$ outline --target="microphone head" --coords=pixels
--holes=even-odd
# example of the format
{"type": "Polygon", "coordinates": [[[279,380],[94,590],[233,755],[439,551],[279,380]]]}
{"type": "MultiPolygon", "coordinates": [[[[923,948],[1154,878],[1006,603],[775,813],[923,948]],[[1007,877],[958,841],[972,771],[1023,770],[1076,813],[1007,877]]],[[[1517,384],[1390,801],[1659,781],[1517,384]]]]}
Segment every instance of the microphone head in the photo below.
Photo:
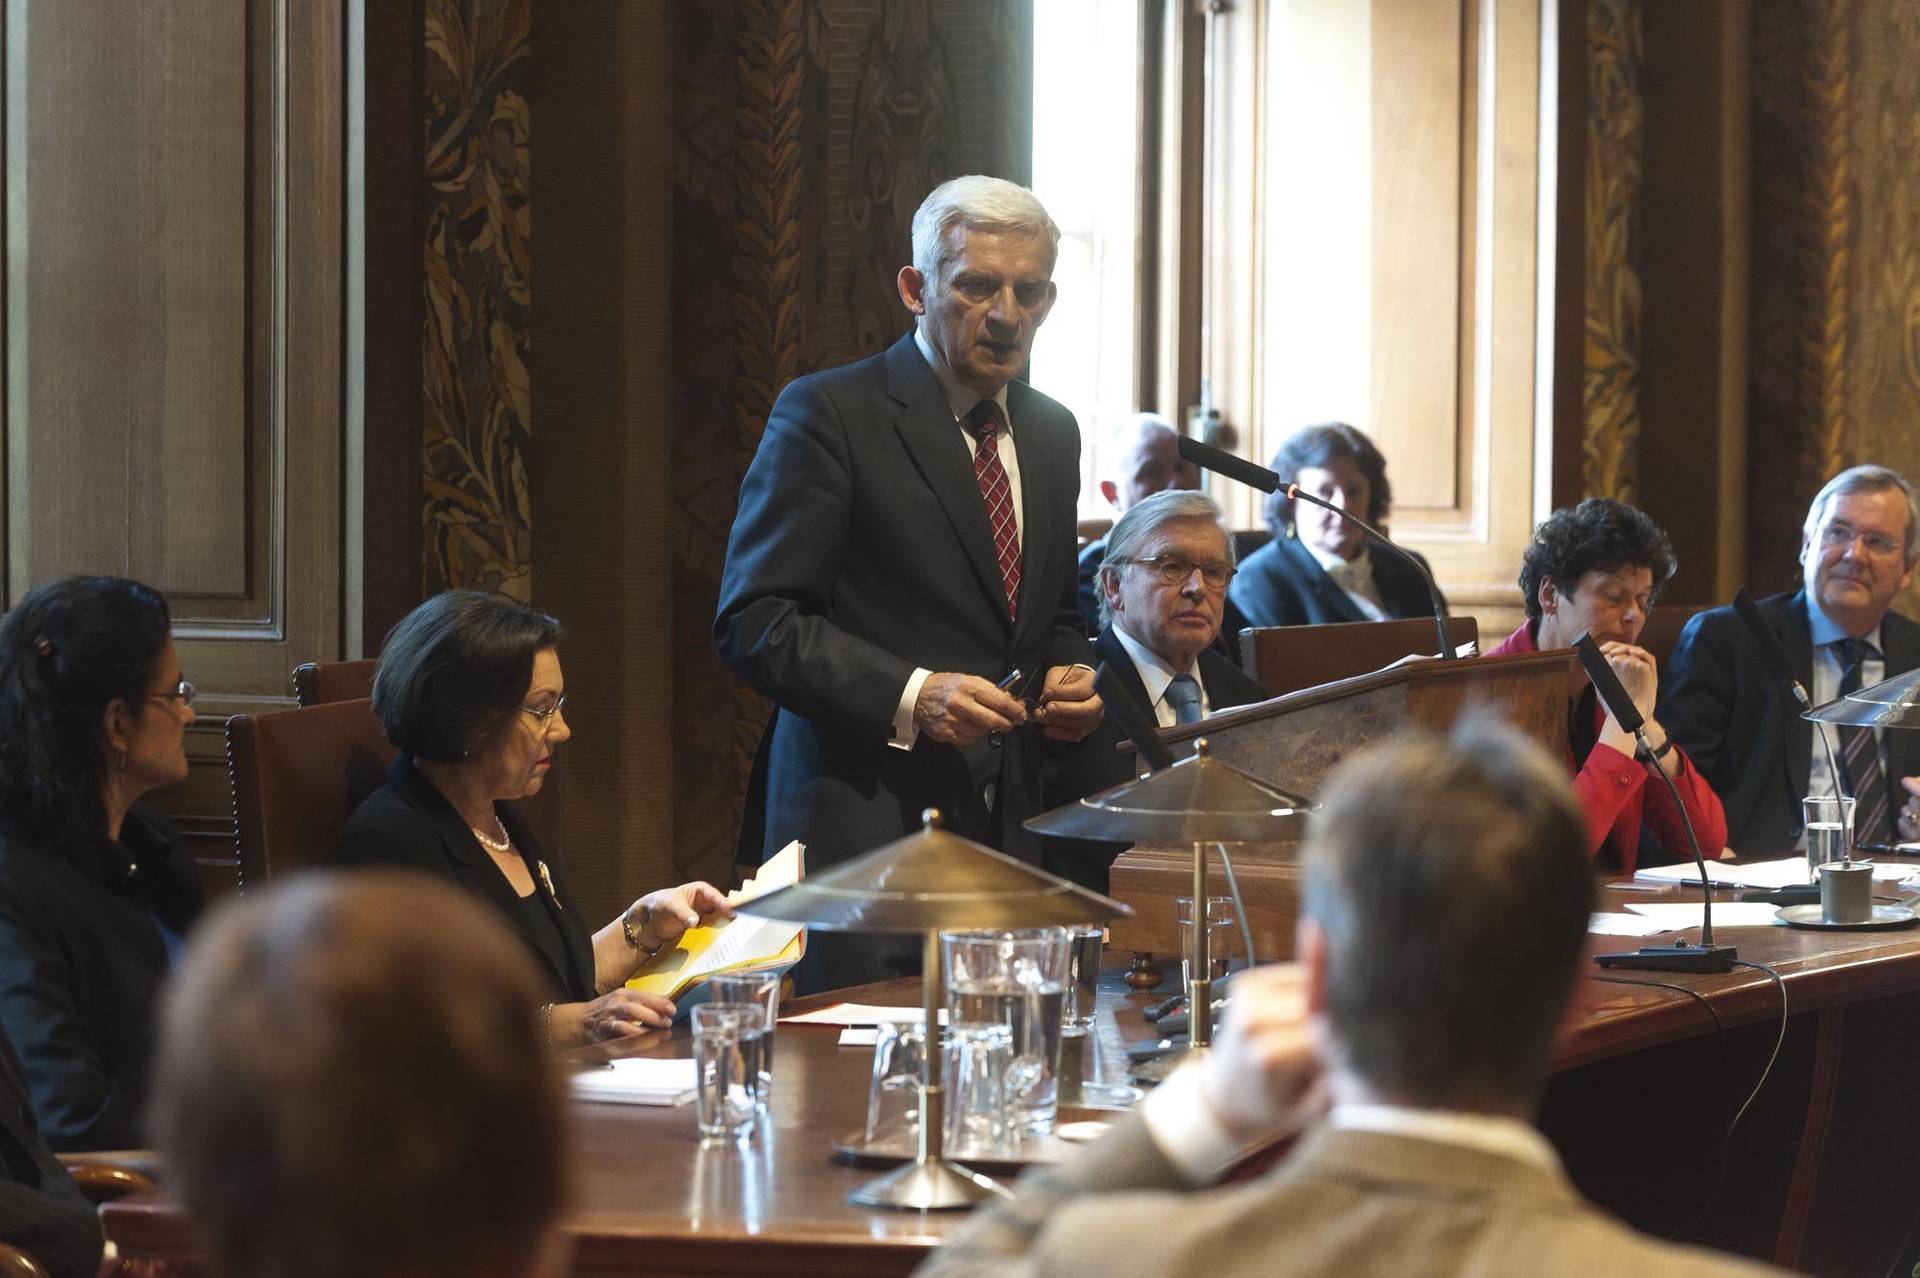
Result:
{"type": "Polygon", "coordinates": [[[1574,648],[1600,700],[1623,730],[1629,733],[1638,733],[1644,725],[1644,717],[1626,691],[1601,650],[1590,634],[1584,634],[1574,643],[1574,648]]]}

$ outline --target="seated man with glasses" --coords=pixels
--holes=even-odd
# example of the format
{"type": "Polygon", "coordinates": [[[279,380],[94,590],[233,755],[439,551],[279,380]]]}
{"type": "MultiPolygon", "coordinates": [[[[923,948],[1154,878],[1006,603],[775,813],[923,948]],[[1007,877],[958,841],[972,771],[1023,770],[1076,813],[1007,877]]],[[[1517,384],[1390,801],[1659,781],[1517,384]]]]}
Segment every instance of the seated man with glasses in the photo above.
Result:
{"type": "MultiPolygon", "coordinates": [[[[1125,693],[1163,728],[1194,722],[1215,711],[1267,699],[1263,687],[1212,647],[1221,626],[1228,585],[1235,573],[1233,544],[1222,509],[1205,493],[1170,489],[1146,497],[1129,507],[1111,530],[1099,578],[1102,625],[1092,645],[1104,673],[1099,687],[1125,693]]],[[[1088,742],[1055,769],[1054,802],[1065,802],[1131,779],[1133,756],[1114,749],[1126,730],[1111,716],[1088,742]]],[[[1107,867],[1122,845],[1050,840],[1043,854],[1048,869],[1104,893],[1107,867]]]]}
{"type": "MultiPolygon", "coordinates": [[[[1894,598],[1911,581],[1920,553],[1920,509],[1913,486],[1893,469],[1861,464],[1832,478],[1813,499],[1802,528],[1802,589],[1757,602],[1816,706],[1920,666],[1920,625],[1890,609],[1894,598]]],[[[1681,634],[1661,690],[1659,717],[1720,796],[1726,812],[1729,846],[1745,855],[1777,855],[1793,850],[1802,837],[1802,797],[1835,793],[1823,746],[1789,691],[1772,681],[1760,647],[1730,607],[1694,615],[1681,634]]],[[[1920,836],[1920,733],[1837,727],[1833,737],[1842,793],[1856,796],[1855,842],[1873,846],[1920,836]]]]}
{"type": "Polygon", "coordinates": [[[561,627],[553,617],[509,598],[456,589],[430,598],[402,619],[387,636],[376,670],[371,703],[397,753],[386,783],[358,806],[335,844],[335,864],[409,866],[451,881],[495,907],[538,961],[551,999],[540,1008],[542,1038],[548,1046],[571,1046],[666,1027],[675,1010],[671,1002],[624,987],[641,963],[707,917],[733,913],[718,890],[698,881],[644,895],[596,932],[589,932],[558,865],[550,865],[512,803],[538,792],[551,768],[553,753],[573,735],[565,717],[565,685],[557,650],[561,627]]]}

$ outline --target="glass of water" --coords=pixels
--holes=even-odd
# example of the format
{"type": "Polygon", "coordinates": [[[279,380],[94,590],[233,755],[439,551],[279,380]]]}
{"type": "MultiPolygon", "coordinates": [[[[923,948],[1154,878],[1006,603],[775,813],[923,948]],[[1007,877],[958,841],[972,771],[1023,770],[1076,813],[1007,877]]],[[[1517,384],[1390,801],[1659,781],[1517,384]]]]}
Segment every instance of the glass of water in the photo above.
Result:
{"type": "Polygon", "coordinates": [[[1015,1118],[1010,1139],[1050,1134],[1056,1121],[1063,1015],[1069,972],[1070,934],[1064,927],[1010,931],[942,932],[941,937],[947,980],[947,1007],[950,1026],[996,1024],[1008,1027],[1013,1055],[1007,1073],[1007,1097],[1015,1118]]]}
{"type": "Polygon", "coordinates": [[[883,1022],[877,1029],[865,1127],[865,1143],[869,1145],[898,1138],[910,1146],[918,1139],[920,1115],[920,1098],[925,1050],[925,1028],[923,1022],[883,1022]]]}
{"type": "Polygon", "coordinates": [[[758,1092],[765,1038],[764,1013],[759,1007],[723,1006],[708,1003],[692,1008],[693,1043],[696,1068],[696,1116],[701,1146],[715,1147],[740,1143],[750,1138],[759,1109],[758,1092]]]}
{"type": "MultiPolygon", "coordinates": [[[[1235,949],[1236,921],[1231,897],[1213,896],[1207,900],[1207,941],[1209,964],[1208,978],[1217,980],[1227,974],[1229,961],[1235,949]]],[[[1175,901],[1182,946],[1182,990],[1186,991],[1195,975],[1192,965],[1196,936],[1194,925],[1193,898],[1177,897],[1175,901]]]]}
{"type": "Polygon", "coordinates": [[[756,1007],[761,1010],[764,1025],[757,1096],[762,1114],[768,1110],[772,1088],[773,1057],[781,980],[780,974],[768,972],[718,973],[708,978],[709,1002],[717,1006],[756,1007]]]}
{"type": "Polygon", "coordinates": [[[1017,1118],[1009,1106],[1014,1056],[1012,1033],[1007,1025],[996,1023],[953,1023],[946,1030],[945,1044],[948,1097],[944,1135],[946,1152],[953,1157],[989,1157],[1007,1152],[1021,1138],[1017,1118]]]}
{"type": "Polygon", "coordinates": [[[1805,824],[1807,853],[1810,867],[1814,869],[1827,862],[1841,860],[1851,843],[1855,812],[1855,798],[1828,795],[1824,796],[1809,796],[1803,799],[1803,815],[1805,824]]]}

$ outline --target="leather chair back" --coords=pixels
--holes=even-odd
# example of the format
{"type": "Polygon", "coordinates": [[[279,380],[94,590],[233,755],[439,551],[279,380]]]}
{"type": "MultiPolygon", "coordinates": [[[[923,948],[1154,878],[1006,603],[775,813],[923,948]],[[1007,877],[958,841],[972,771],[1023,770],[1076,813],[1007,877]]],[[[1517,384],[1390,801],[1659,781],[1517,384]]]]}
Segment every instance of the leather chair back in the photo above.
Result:
{"type": "Polygon", "coordinates": [[[304,867],[320,864],[355,807],[385,781],[385,771],[395,754],[367,700],[359,699],[256,715],[238,714],[227,720],[226,737],[239,854],[241,890],[304,867]]]}
{"type": "MultiPolygon", "coordinates": [[[[1342,679],[1370,673],[1413,653],[1432,653],[1435,646],[1434,622],[1429,616],[1376,622],[1340,623],[1313,626],[1249,627],[1239,632],[1243,666],[1272,697],[1342,679]]],[[[1454,614],[1445,623],[1452,646],[1479,639],[1476,619],[1454,614]]]]}
{"type": "Polygon", "coordinates": [[[341,701],[370,698],[377,661],[373,659],[330,663],[304,663],[293,671],[294,692],[297,704],[302,707],[341,701]]]}

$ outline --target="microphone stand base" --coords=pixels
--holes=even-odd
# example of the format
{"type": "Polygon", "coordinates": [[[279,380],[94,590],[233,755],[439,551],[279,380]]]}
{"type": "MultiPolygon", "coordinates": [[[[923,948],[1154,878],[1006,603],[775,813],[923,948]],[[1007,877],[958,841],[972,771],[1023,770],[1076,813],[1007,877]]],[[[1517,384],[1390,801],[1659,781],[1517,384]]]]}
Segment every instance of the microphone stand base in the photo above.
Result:
{"type": "Polygon", "coordinates": [[[1595,962],[1604,968],[1622,968],[1644,970],[1708,973],[1731,971],[1738,953],[1734,946],[1683,945],[1669,946],[1647,946],[1635,951],[1595,955],[1595,962]]]}
{"type": "Polygon", "coordinates": [[[1136,1060],[1128,1070],[1129,1077],[1138,1082],[1157,1084],[1163,1081],[1181,1065],[1188,1061],[1204,1057],[1210,1049],[1205,1046],[1196,1047],[1189,1044],[1171,1046],[1163,1053],[1144,1060],[1136,1060]]]}

